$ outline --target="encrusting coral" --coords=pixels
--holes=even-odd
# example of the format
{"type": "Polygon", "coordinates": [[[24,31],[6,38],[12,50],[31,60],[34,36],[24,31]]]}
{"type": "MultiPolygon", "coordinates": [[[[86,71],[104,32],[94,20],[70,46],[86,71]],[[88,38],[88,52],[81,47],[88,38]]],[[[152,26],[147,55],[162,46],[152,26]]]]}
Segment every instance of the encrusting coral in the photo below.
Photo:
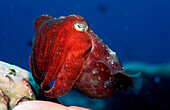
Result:
{"type": "Polygon", "coordinates": [[[0,110],[9,110],[13,108],[21,102],[30,100],[34,100],[35,98],[35,96],[33,92],[29,83],[29,82],[34,83],[33,80],[33,79],[28,71],[26,71],[14,65],[11,65],[7,63],[0,61],[0,110]]]}

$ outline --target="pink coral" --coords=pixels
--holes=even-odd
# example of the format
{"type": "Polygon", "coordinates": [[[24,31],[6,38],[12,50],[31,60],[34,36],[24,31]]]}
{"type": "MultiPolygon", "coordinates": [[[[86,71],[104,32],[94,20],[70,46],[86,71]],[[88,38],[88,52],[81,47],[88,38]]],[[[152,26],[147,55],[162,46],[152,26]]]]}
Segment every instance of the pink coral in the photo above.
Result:
{"type": "Polygon", "coordinates": [[[27,110],[91,110],[86,108],[74,106],[66,106],[52,102],[44,101],[26,101],[24,102],[23,102],[14,108],[13,110],[24,110],[22,109],[27,110]]]}

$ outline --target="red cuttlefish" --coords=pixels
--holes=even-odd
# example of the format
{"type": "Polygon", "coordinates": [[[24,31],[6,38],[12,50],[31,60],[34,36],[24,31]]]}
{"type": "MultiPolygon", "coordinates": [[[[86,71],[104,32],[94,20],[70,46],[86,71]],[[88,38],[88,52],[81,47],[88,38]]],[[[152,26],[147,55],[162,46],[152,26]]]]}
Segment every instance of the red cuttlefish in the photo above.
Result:
{"type": "Polygon", "coordinates": [[[135,75],[138,77],[133,77],[125,74],[121,65],[115,53],[106,45],[103,42],[89,27],[87,21],[82,17],[77,15],[63,16],[58,18],[54,18],[48,15],[40,15],[36,20],[34,25],[35,29],[35,35],[33,41],[32,49],[32,53],[30,57],[30,66],[32,74],[37,84],[39,84],[43,89],[44,95],[50,97],[58,97],[63,95],[69,91],[73,87],[80,92],[87,96],[91,98],[107,98],[112,96],[120,90],[125,89],[130,87],[137,91],[140,89],[140,84],[141,82],[139,76],[141,75],[135,75]],[[55,80],[52,87],[48,86],[51,81],[55,80]]]}

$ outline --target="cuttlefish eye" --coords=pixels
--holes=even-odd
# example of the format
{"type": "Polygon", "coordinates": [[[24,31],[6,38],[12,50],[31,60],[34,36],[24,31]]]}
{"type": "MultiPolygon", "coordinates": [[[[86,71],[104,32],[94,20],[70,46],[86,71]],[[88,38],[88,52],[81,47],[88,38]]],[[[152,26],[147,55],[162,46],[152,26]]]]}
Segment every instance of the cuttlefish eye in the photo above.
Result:
{"type": "Polygon", "coordinates": [[[74,24],[74,28],[78,31],[86,31],[88,27],[86,24],[87,23],[79,23],[75,22],[74,24]]]}

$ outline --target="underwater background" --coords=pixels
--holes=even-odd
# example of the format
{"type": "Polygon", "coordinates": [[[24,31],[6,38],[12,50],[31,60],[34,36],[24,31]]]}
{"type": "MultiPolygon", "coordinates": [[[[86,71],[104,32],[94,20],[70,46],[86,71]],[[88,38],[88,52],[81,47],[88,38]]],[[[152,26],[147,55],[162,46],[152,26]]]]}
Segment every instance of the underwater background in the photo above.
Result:
{"type": "Polygon", "coordinates": [[[84,96],[73,90],[70,91],[65,95],[59,98],[60,104],[69,105],[74,105],[81,106],[97,110],[110,110],[114,109],[118,110],[131,109],[142,109],[146,108],[155,109],[169,109],[170,107],[169,98],[170,100],[169,91],[168,80],[170,77],[170,54],[170,0],[0,0],[0,60],[3,61],[14,64],[30,71],[29,64],[29,58],[32,49],[31,47],[34,34],[34,22],[37,17],[43,14],[47,14],[54,17],[67,16],[71,14],[75,14],[83,16],[88,22],[90,28],[103,40],[105,44],[109,46],[113,51],[117,53],[117,56],[123,65],[128,68],[132,68],[131,72],[143,72],[143,87],[141,91],[138,95],[130,94],[119,94],[108,99],[91,99],[84,96]]]}

